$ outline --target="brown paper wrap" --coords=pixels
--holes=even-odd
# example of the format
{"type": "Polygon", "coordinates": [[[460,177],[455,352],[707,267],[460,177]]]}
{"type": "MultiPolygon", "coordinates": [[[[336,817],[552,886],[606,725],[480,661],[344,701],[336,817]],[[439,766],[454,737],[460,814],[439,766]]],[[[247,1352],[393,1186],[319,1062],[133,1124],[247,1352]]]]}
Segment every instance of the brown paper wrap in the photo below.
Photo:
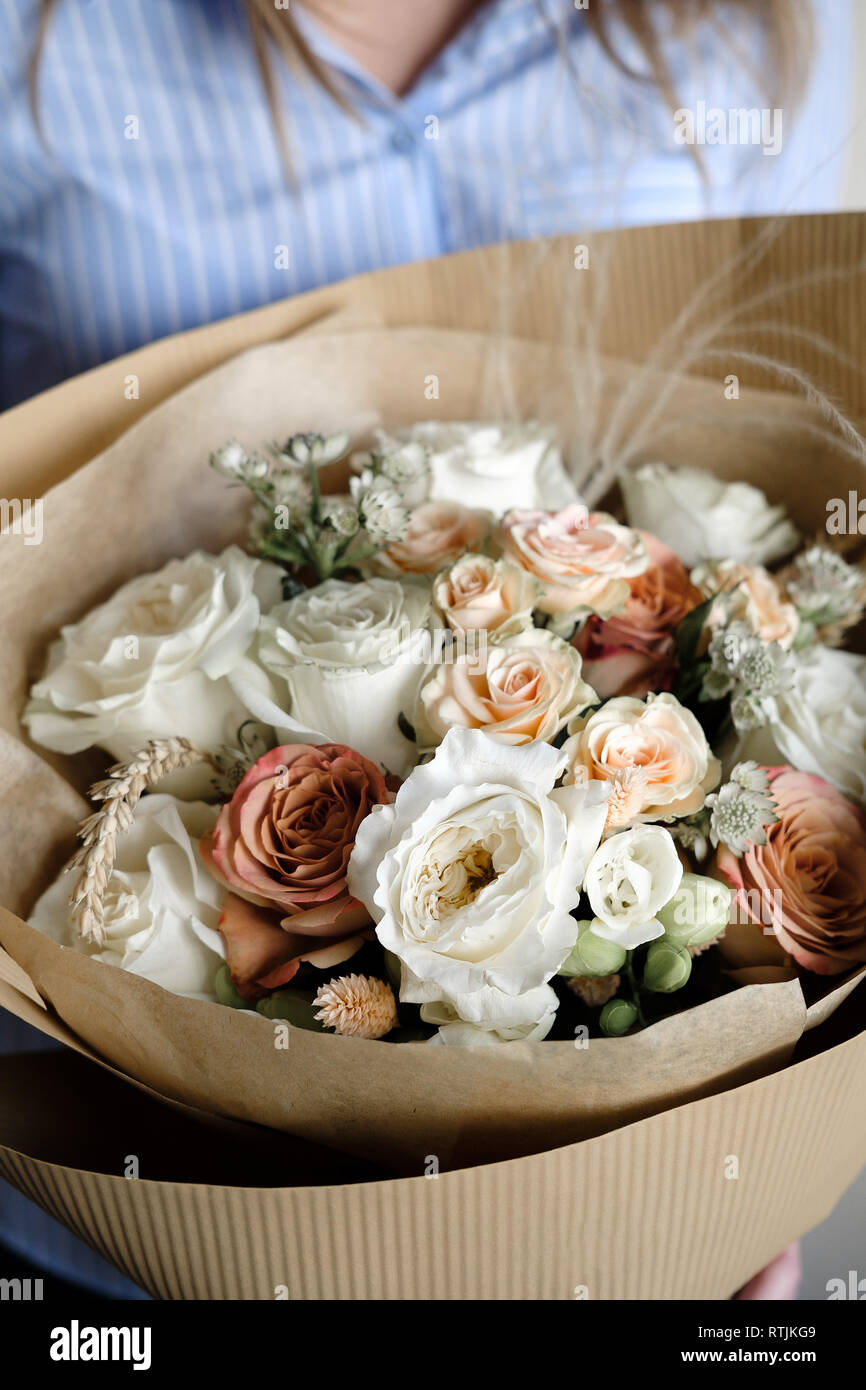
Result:
{"type": "MultiPolygon", "coordinates": [[[[95,439],[109,449],[45,495],[45,545],[0,547],[3,767],[0,795],[0,940],[13,961],[0,966],[0,1003],[100,1061],[171,1101],[193,1124],[196,1110],[272,1126],[418,1175],[435,1155],[441,1175],[321,1188],[258,1189],[253,1164],[249,1189],[124,1179],[55,1165],[8,1146],[0,1150],[3,1171],[159,1296],[270,1297],[284,1284],[292,1297],[571,1297],[584,1286],[590,1297],[724,1297],[791,1238],[825,1215],[866,1154],[866,1106],[849,1104],[864,1037],[854,1036],[796,1066],[784,1066],[811,1019],[796,981],[753,984],[631,1038],[482,1050],[403,1048],[292,1031],[288,1052],[276,1053],[269,1022],[175,997],[42,938],[20,920],[70,849],[89,769],[26,748],[16,724],[24,694],[59,623],[76,618],[127,578],[199,545],[217,550],[237,533],[236,497],[202,466],[207,448],[233,434],[252,442],[305,427],[396,425],[428,414],[446,418],[534,415],[557,422],[578,468],[593,466],[575,399],[575,356],[562,346],[561,240],[542,247],[500,248],[374,276],[148,349],[69,384],[0,420],[0,442],[13,447],[5,477],[59,478],[81,465],[95,439]],[[111,394],[138,367],[145,400],[152,404],[239,348],[287,329],[296,335],[283,344],[256,349],[187,387],[117,438],[125,420],[111,394]],[[472,331],[501,326],[501,274],[532,270],[539,293],[524,299],[505,338],[472,331]],[[459,329],[377,328],[376,322],[412,324],[458,324],[459,329]],[[425,401],[423,386],[431,371],[439,378],[439,400],[425,401]],[[726,1182],[723,1165],[732,1154],[740,1161],[741,1179],[726,1182]],[[58,462],[58,429],[77,442],[58,462]],[[350,306],[337,334],[326,316],[350,306]],[[506,1154],[531,1155],[455,1171],[506,1154]]],[[[827,453],[816,413],[790,396],[744,388],[733,416],[716,380],[683,380],[666,418],[664,457],[756,479],[806,527],[820,524],[826,500],[860,481],[857,462],[827,453]]],[[[602,348],[624,357],[673,316],[682,294],[730,252],[765,237],[764,269],[748,262],[729,299],[782,268],[787,275],[863,253],[862,219],[794,219],[776,234],[731,223],[628,234],[612,250],[602,348]]],[[[589,400],[602,421],[636,369],[623,360],[593,358],[589,400]]],[[[843,347],[862,342],[862,285],[842,290],[836,277],[825,291],[843,347]]],[[[851,981],[827,992],[812,1039],[843,1014],[855,1034],[863,1015],[857,989],[831,1019],[851,981]]],[[[826,329],[827,305],[807,305],[812,325],[826,329]]],[[[833,386],[852,385],[851,368],[838,360],[833,386]]]]}

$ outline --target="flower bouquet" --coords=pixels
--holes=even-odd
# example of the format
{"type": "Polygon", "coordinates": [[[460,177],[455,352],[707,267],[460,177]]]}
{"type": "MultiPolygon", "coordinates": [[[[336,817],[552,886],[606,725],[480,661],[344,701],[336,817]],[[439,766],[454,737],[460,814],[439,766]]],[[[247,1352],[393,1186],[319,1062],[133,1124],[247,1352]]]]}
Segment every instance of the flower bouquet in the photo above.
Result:
{"type": "MultiPolygon", "coordinates": [[[[760,1092],[779,1144],[795,1110],[784,1082],[794,1047],[855,987],[863,955],[862,898],[855,890],[863,827],[855,796],[829,770],[856,765],[833,706],[838,687],[812,681],[808,727],[794,717],[809,670],[839,660],[855,681],[858,658],[840,647],[863,602],[855,557],[799,540],[817,509],[761,475],[775,500],[723,480],[785,450],[787,460],[815,457],[796,407],[776,402],[777,436],[733,462],[725,439],[708,440],[698,474],[682,449],[621,476],[622,496],[592,497],[563,461],[571,379],[545,345],[505,343],[520,419],[549,425],[448,423],[502,418],[480,388],[484,335],[392,330],[285,343],[250,353],[172,399],[45,498],[45,542],[4,561],[4,837],[0,941],[61,1025],[90,1053],[171,1101],[311,1139],[411,1178],[386,1185],[394,1200],[443,1231],[493,1222],[539,1256],[522,1263],[529,1292],[573,1296],[562,1280],[579,1211],[566,1213],[561,1255],[552,1260],[547,1218],[534,1234],[518,1214],[523,1183],[546,1183],[557,1161],[556,1200],[591,1179],[602,1219],[628,1140],[653,1124],[670,1162],[700,1107],[760,1092]],[[417,403],[398,381],[422,379],[433,345],[447,409],[419,424],[417,403]],[[105,515],[88,567],[81,566],[81,527],[105,515]],[[803,779],[819,776],[823,794],[802,804],[803,779]],[[78,794],[98,777],[92,805],[78,794]],[[828,751],[813,767],[804,749],[828,751]]],[[[694,1159],[706,1177],[743,1140],[702,1125],[694,1159]]],[[[139,1219],[164,1232],[159,1193],[145,1184],[121,1184],[139,1219]]],[[[319,1248],[293,1276],[316,1294],[341,1285],[319,1248]]],[[[303,1215],[303,1193],[285,1195],[282,1221],[338,1221],[343,1189],[331,1189],[327,1211],[303,1215]]],[[[745,1275],[734,1253],[688,1288],[735,1288],[745,1275]]],[[[270,1252],[255,1287],[280,1283],[270,1252]]],[[[378,1229],[368,1211],[362,1241],[378,1229]]]]}
{"type": "Polygon", "coordinates": [[[828,545],[802,546],[790,519],[749,484],[720,485],[711,475],[648,464],[623,478],[627,524],[582,503],[548,428],[423,421],[352,453],[349,434],[296,434],[258,454],[233,441],[212,452],[211,466],[253,499],[247,551],[196,552],[130,581],[60,635],[22,713],[33,742],[68,755],[97,745],[120,760],[92,791],[99,809],[84,822],[78,855],[35,905],[30,923],[59,942],[181,994],[339,1036],[464,1046],[621,1036],[732,987],[711,952],[732,918],[774,939],[779,964],[829,976],[866,963],[866,821],[856,799],[866,788],[865,659],[838,647],[866,607],[866,573],[828,545]],[[325,495],[321,475],[345,460],[349,490],[325,495]]]}

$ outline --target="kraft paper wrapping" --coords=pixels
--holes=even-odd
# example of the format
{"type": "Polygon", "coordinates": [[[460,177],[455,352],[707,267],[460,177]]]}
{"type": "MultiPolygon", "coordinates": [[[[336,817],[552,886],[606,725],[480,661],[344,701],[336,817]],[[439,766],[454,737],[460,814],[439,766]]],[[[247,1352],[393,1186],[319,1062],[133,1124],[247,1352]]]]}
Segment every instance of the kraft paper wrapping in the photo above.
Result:
{"type": "MultiPolygon", "coordinates": [[[[434,371],[440,387],[434,413],[459,418],[497,418],[505,408],[556,423],[578,470],[581,464],[574,363],[556,346],[446,330],[392,329],[321,334],[255,349],[221,367],[156,409],[100,456],[49,491],[44,501],[42,545],[5,546],[0,557],[0,591],[8,598],[0,622],[0,724],[8,732],[8,772],[0,783],[0,899],[11,911],[0,913],[0,941],[61,1020],[94,1052],[158,1092],[204,1111],[263,1124],[414,1175],[431,1155],[449,1168],[518,1156],[600,1133],[672,1105],[728,1087],[784,1065],[805,1027],[806,1009],[798,981],[749,987],[673,1017],[627,1039],[593,1039],[586,1048],[562,1041],[487,1049],[400,1047],[290,1029],[287,1048],[276,1047],[275,1025],[256,1016],[186,999],[52,942],[11,916],[27,912],[84,809],[59,770],[15,736],[25,690],[53,632],[132,576],[201,545],[214,551],[243,530],[242,496],[206,466],[207,449],[232,436],[256,444],[306,428],[350,428],[360,443],[377,421],[397,426],[425,414],[423,384],[434,371]]],[[[753,467],[768,472],[784,438],[786,467],[814,463],[816,447],[788,399],[760,392],[761,411],[775,428],[754,434],[753,467]]],[[[711,406],[714,386],[697,380],[678,391],[679,447],[686,455],[711,406]]],[[[639,369],[603,360],[596,397],[601,423],[639,369]]],[[[716,456],[727,457],[731,442],[719,433],[716,456]]]]}
{"type": "MultiPolygon", "coordinates": [[[[516,1152],[536,1148],[546,1124],[545,1153],[458,1169],[475,1114],[451,1125],[454,1159],[440,1155],[440,1176],[374,1181],[361,1169],[321,1188],[291,1162],[282,1188],[253,1158],[232,1187],[220,1185],[193,1156],[181,1173],[126,1182],[109,1163],[58,1153],[0,1105],[0,1166],[4,1174],[159,1297],[725,1298],[786,1244],[825,1216],[864,1162],[866,1110],[856,1076],[866,1060],[861,991],[845,980],[807,1009],[797,983],[773,978],[690,1012],[696,1072],[687,1076],[676,1054],[676,1017],[633,1040],[599,1040],[582,1052],[565,1043],[513,1048],[516,1087],[548,1092],[532,1053],[550,1049],[551,1104],[534,1141],[506,1132],[498,1136],[516,1152]],[[633,1061],[655,1093],[609,1095],[604,1050],[637,1041],[633,1061]],[[567,1071],[592,1057],[593,1100],[574,1103],[567,1071]],[[807,1060],[784,1066],[799,1035],[815,1040],[807,1060]],[[738,1180],[724,1178],[731,1155],[738,1159],[738,1180]],[[708,1057],[700,1035],[724,1042],[708,1057]]],[[[46,546],[0,553],[0,591],[9,596],[0,628],[2,761],[0,916],[0,1003],[85,1055],[74,1060],[102,1083],[125,1086],[137,1101],[128,1131],[105,1127],[127,1154],[146,1138],[145,1105],[156,1104],[186,1125],[227,1126],[251,1154],[252,1134],[296,1142],[198,1109],[202,1081],[215,1086],[206,1017],[229,1012],[179,999],[45,941],[19,920],[70,848],[90,770],[85,760],[49,760],[20,741],[16,714],[49,637],[128,577],[198,544],[223,545],[235,529],[234,498],[198,471],[191,509],[190,454],[180,441],[201,403],[208,401],[208,446],[230,432],[253,441],[307,425],[397,423],[427,415],[535,414],[561,421],[573,441],[573,375],[563,364],[560,268],[572,238],[545,245],[498,248],[370,276],[150,347],[66,385],[0,419],[0,474],[9,496],[37,492],[34,480],[61,480],[107,444],[77,499],[62,484],[46,496],[46,546]],[[423,324],[501,330],[502,275],[533,270],[537,292],[524,294],[507,327],[531,341],[496,342],[465,331],[434,334],[423,324]],[[149,1078],[128,1076],[142,1061],[141,1022],[153,1010],[172,1016],[172,1033],[149,1078]],[[283,348],[251,353],[146,415],[151,406],[240,349],[290,333],[283,348]],[[276,395],[263,388],[262,367],[273,350],[284,371],[276,395]],[[140,374],[142,399],[118,405],[127,373],[140,374]],[[437,403],[423,400],[423,377],[433,370],[444,384],[437,403]],[[495,409],[504,353],[509,366],[509,408],[495,409]],[[163,511],[156,530],[146,525],[157,477],[163,511]],[[113,520],[107,545],[93,545],[95,516],[113,520]],[[353,335],[332,333],[349,311],[353,335]],[[421,372],[416,389],[406,389],[411,363],[421,372]],[[380,323],[417,326],[382,335],[380,323]]],[[[765,241],[765,260],[730,278],[729,303],[749,287],[864,258],[864,218],[792,218],[770,233],[759,223],[649,229],[617,239],[601,345],[608,353],[641,358],[703,277],[740,249],[765,241]]],[[[699,425],[720,412],[717,380],[682,383],[676,407],[694,415],[667,438],[666,458],[754,477],[806,527],[820,523],[825,499],[861,481],[856,463],[826,455],[805,407],[788,396],[742,391],[768,427],[739,434],[699,425]]],[[[863,277],[835,275],[820,292],[803,284],[793,319],[862,354],[863,277]]],[[[841,358],[824,365],[823,382],[861,413],[866,396],[857,366],[841,358]]],[[[357,1098],[346,1090],[326,1116],[342,1147],[358,1138],[357,1098]]],[[[429,1128],[403,1131],[400,1157],[387,1145],[386,1163],[414,1171],[429,1128]]],[[[381,1049],[387,1059],[421,1050],[315,1036],[319,1043],[381,1049]]],[[[602,397],[634,368],[604,362],[602,397]]],[[[790,347],[810,372],[821,351],[801,338],[790,347]]],[[[266,1021],[229,1015],[228,1024],[266,1035],[266,1021]]],[[[462,1074],[461,1105],[484,1103],[462,1074]]],[[[435,1110],[426,1086],[411,1100],[417,1110],[435,1110]]],[[[283,1062],[298,1063],[300,1035],[294,1034],[283,1062]]]]}

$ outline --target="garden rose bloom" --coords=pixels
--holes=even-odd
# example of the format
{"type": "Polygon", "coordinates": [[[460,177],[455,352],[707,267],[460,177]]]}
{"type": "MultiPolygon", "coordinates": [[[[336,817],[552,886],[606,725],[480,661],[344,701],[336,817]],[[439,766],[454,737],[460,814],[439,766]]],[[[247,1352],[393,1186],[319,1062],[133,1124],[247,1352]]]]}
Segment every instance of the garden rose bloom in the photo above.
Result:
{"type": "Polygon", "coordinates": [[[832,975],[866,962],[866,815],[822,778],[781,766],[768,769],[778,821],[766,828],[767,843],[747,850],[739,860],[722,845],[718,853],[718,865],[736,889],[739,908],[759,927],[772,927],[778,941],[800,966],[820,975],[832,975]]]}
{"type": "Polygon", "coordinates": [[[625,695],[608,701],[592,714],[570,726],[575,732],[562,748],[568,758],[568,780],[598,779],[611,782],[614,788],[609,815],[609,825],[689,816],[702,808],[707,794],[718,784],[721,769],[695,716],[671,694],[663,693],[643,701],[625,695]],[[627,789],[629,803],[618,816],[618,786],[627,789]]]}
{"type": "Polygon", "coordinates": [[[378,940],[402,961],[400,999],[421,1004],[423,1017],[444,1029],[443,1041],[451,1041],[453,1027],[466,1024],[453,1039],[462,1042],[484,1041],[487,1032],[509,1039],[542,1037],[553,1021],[558,999],[548,983],[572,949],[579,929],[573,916],[588,861],[598,843],[604,821],[606,794],[600,786],[554,788],[565,761],[557,750],[541,742],[514,749],[473,730],[450,729],[431,762],[418,766],[398,791],[394,805],[380,806],[360,825],[349,867],[349,887],[375,917],[378,940]]]}
{"type": "Polygon", "coordinates": [[[512,510],[505,515],[496,537],[506,556],[541,581],[542,593],[536,605],[544,613],[595,614],[605,618],[625,606],[629,594],[628,580],[644,570],[648,562],[646,546],[638,533],[618,524],[604,513],[588,513],[582,504],[574,504],[557,513],[512,510]]]}
{"type": "Polygon", "coordinates": [[[650,533],[640,532],[649,556],[649,564],[643,572],[628,580],[629,594],[623,612],[605,620],[591,616],[573,640],[583,659],[584,675],[604,700],[615,695],[643,696],[670,688],[677,669],[673,632],[681,619],[704,599],[691,580],[687,570],[675,554],[650,533]]]}
{"type": "Polygon", "coordinates": [[[470,509],[453,501],[428,501],[411,510],[408,528],[405,537],[377,554],[373,562],[383,573],[394,575],[416,574],[433,576],[441,569],[455,562],[464,552],[481,550],[489,532],[490,519],[487,513],[470,509]]]}
{"type": "Polygon", "coordinates": [[[433,589],[433,602],[450,629],[459,633],[482,630],[504,636],[531,626],[533,609],[540,590],[539,582],[517,566],[503,559],[495,560],[483,555],[467,554],[435,578],[433,589]]]}
{"type": "Polygon", "coordinates": [[[761,490],[745,482],[727,482],[703,470],[686,468],[673,469],[662,463],[649,463],[621,474],[620,485],[629,524],[654,533],[689,566],[708,559],[729,558],[748,564],[769,564],[794,551],[800,536],[781,505],[772,505],[761,490]]]}
{"type": "Polygon", "coordinates": [[[257,761],[243,779],[229,802],[223,806],[212,834],[202,838],[201,851],[215,876],[232,891],[224,904],[220,927],[226,946],[226,958],[235,986],[244,997],[253,998],[288,981],[296,972],[301,958],[326,967],[349,957],[359,946],[370,917],[348,890],[346,872],[358,828],[375,804],[389,799],[383,778],[375,765],[350,748],[335,744],[313,745],[294,744],[276,748],[257,761]]]}
{"type": "Polygon", "coordinates": [[[520,744],[538,740],[550,741],[582,710],[596,701],[595,692],[581,678],[581,657],[568,643],[545,630],[533,628],[488,644],[480,654],[466,653],[438,666],[421,691],[422,710],[435,740],[442,739],[450,726],[480,729],[500,742],[520,744]]]}
{"type": "Polygon", "coordinates": [[[786,601],[778,584],[771,574],[761,566],[742,564],[730,560],[698,566],[692,572],[692,579],[706,599],[722,592],[730,596],[723,604],[714,605],[709,618],[710,625],[723,614],[726,622],[735,619],[743,620],[765,643],[776,642],[785,650],[791,648],[799,627],[799,618],[795,606],[786,601]]]}

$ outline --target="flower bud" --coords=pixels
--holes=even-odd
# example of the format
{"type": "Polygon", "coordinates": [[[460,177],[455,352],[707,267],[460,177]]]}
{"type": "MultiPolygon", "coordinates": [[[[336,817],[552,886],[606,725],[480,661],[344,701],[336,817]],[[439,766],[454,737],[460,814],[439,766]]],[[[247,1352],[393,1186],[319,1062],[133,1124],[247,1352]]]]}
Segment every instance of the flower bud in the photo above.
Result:
{"type": "Polygon", "coordinates": [[[714,879],[691,873],[684,873],[678,889],[657,915],[664,928],[667,940],[682,947],[695,946],[712,940],[724,931],[729,919],[732,892],[728,886],[714,879]]]}
{"type": "Polygon", "coordinates": [[[663,938],[653,943],[648,952],[644,967],[643,984],[648,990],[661,993],[671,993],[683,987],[689,979],[692,964],[691,957],[687,948],[663,938]]]}
{"type": "Polygon", "coordinates": [[[626,953],[622,947],[595,934],[592,929],[593,923],[596,919],[592,921],[585,920],[578,923],[578,937],[568,957],[559,970],[559,975],[566,977],[602,977],[617,973],[625,963],[626,953]]]}
{"type": "Polygon", "coordinates": [[[609,1037],[621,1036],[627,1033],[637,1019],[637,1008],[630,1000],[615,998],[607,1003],[602,1010],[599,1021],[602,1031],[609,1037]]]}

